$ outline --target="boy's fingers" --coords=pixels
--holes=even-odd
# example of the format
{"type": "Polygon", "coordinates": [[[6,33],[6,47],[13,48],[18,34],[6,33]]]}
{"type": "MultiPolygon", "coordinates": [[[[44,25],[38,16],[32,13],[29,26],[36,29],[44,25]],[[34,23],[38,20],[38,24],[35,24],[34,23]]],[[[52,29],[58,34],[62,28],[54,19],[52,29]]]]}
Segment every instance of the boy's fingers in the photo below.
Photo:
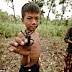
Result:
{"type": "Polygon", "coordinates": [[[33,40],[30,40],[30,43],[33,43],[33,40]]]}
{"type": "Polygon", "coordinates": [[[19,46],[18,45],[18,43],[12,41],[10,44],[11,45],[15,47],[19,46]]]}
{"type": "Polygon", "coordinates": [[[14,48],[8,48],[9,51],[12,52],[14,51],[14,48]]]}
{"type": "Polygon", "coordinates": [[[19,50],[16,48],[9,48],[7,49],[11,52],[19,53],[19,50]]]}
{"type": "Polygon", "coordinates": [[[16,37],[15,40],[17,43],[23,46],[25,44],[23,40],[22,42],[22,39],[18,37],[16,37]]]}
{"type": "Polygon", "coordinates": [[[24,43],[28,43],[28,39],[23,37],[22,40],[24,43]]]}
{"type": "MultiPolygon", "coordinates": [[[[25,42],[23,43],[28,43],[28,39],[23,37],[22,40],[25,42]]],[[[30,39],[30,43],[33,43],[35,41],[32,39],[30,39]]]]}

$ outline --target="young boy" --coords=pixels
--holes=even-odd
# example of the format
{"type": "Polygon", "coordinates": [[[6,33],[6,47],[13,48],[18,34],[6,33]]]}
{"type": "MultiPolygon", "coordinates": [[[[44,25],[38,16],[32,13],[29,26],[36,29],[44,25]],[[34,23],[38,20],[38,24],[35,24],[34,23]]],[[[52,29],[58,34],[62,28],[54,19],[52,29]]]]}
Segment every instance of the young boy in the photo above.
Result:
{"type": "Polygon", "coordinates": [[[67,31],[66,35],[64,39],[67,44],[68,42],[68,45],[65,56],[65,64],[66,64],[64,68],[64,72],[72,72],[72,27],[70,27],[67,31]]]}
{"type": "Polygon", "coordinates": [[[10,48],[9,51],[14,52],[18,54],[20,54],[21,58],[20,57],[21,65],[19,72],[39,72],[40,62],[39,64],[39,59],[41,51],[40,42],[39,33],[35,32],[35,30],[38,26],[40,21],[40,10],[39,6],[33,3],[26,3],[22,8],[22,21],[24,25],[25,23],[26,29],[26,30],[22,32],[22,31],[17,35],[19,36],[15,38],[15,42],[11,42],[10,44],[16,48],[10,48]]]}

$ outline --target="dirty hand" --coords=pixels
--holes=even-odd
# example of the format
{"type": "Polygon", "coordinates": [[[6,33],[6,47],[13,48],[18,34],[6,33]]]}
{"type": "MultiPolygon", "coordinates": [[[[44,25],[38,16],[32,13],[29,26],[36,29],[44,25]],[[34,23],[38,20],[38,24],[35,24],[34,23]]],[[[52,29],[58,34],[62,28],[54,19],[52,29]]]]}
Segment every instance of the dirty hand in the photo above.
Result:
{"type": "Polygon", "coordinates": [[[14,46],[10,48],[9,49],[10,52],[14,52],[22,55],[26,55],[29,54],[29,50],[27,50],[26,46],[27,48],[26,43],[28,43],[28,42],[27,38],[23,37],[23,38],[16,37],[15,39],[15,43],[13,40],[10,44],[10,45],[14,46]]]}

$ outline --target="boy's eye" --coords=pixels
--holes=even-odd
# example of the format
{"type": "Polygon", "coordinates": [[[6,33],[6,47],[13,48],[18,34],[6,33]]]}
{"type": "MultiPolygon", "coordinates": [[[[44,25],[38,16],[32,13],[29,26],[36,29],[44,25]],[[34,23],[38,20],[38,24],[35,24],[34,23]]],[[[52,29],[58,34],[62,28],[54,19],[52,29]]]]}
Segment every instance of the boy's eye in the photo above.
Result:
{"type": "Polygon", "coordinates": [[[39,20],[39,18],[36,18],[36,20],[39,20]]]}
{"type": "Polygon", "coordinates": [[[32,18],[28,18],[26,19],[30,19],[32,18]]]}

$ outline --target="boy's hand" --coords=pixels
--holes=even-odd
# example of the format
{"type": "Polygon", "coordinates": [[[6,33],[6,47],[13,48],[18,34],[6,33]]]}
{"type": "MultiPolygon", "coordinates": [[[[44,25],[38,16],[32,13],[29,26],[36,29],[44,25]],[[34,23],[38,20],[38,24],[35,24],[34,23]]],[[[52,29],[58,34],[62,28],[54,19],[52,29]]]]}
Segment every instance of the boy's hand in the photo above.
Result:
{"type": "Polygon", "coordinates": [[[15,40],[15,42],[12,42],[9,44],[15,47],[21,45],[21,46],[25,45],[28,41],[27,39],[23,37],[22,39],[18,37],[16,37],[15,40]]]}
{"type": "Polygon", "coordinates": [[[14,41],[9,44],[12,45],[14,48],[11,47],[11,48],[9,48],[9,50],[10,52],[14,52],[22,55],[28,55],[30,51],[26,48],[27,46],[25,44],[28,43],[28,40],[26,38],[23,37],[22,39],[18,37],[15,38],[15,42],[14,41]],[[24,48],[25,47],[25,48],[24,48]]]}

